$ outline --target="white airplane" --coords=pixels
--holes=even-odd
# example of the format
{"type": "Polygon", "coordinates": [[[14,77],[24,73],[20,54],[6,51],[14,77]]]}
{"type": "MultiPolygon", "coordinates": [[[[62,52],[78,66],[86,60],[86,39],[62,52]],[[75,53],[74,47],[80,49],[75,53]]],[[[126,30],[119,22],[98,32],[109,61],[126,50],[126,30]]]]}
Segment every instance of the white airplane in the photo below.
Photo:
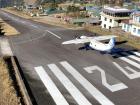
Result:
{"type": "Polygon", "coordinates": [[[89,43],[89,45],[87,45],[93,49],[103,52],[112,52],[110,51],[114,48],[115,44],[115,37],[118,37],[113,35],[108,35],[106,36],[102,36],[92,37],[82,36],[78,38],[71,40],[63,42],[62,44],[78,44],[83,43],[84,44],[89,43]],[[99,41],[101,41],[110,39],[109,43],[107,44],[105,44],[99,41]]]}

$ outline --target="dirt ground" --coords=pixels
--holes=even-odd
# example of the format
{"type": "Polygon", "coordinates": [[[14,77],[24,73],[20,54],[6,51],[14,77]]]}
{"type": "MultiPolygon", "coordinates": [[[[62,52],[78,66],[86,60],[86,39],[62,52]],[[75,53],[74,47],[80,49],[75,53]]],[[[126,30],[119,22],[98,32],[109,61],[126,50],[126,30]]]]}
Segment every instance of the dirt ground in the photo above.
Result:
{"type": "Polygon", "coordinates": [[[13,8],[4,8],[3,10],[5,11],[13,14],[23,18],[28,19],[39,22],[52,25],[58,26],[66,28],[75,29],[75,30],[80,28],[82,27],[78,27],[76,26],[71,24],[67,24],[64,20],[62,20],[59,18],[52,17],[50,16],[46,16],[32,17],[30,16],[26,13],[22,11],[22,12],[17,10],[13,8]]]}
{"type": "Polygon", "coordinates": [[[2,57],[1,59],[0,57],[0,95],[1,93],[0,97],[1,95],[0,100],[0,105],[21,105],[20,101],[20,97],[18,97],[15,89],[13,85],[13,81],[10,76],[9,73],[9,71],[7,65],[2,57]]]}

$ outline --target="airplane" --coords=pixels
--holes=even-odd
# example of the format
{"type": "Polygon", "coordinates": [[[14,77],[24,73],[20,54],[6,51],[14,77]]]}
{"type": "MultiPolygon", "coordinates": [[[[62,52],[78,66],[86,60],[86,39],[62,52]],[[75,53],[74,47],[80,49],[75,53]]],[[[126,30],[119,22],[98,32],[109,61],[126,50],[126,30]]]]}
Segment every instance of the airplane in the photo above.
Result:
{"type": "Polygon", "coordinates": [[[89,47],[95,50],[102,52],[106,52],[110,53],[113,48],[114,48],[115,44],[115,39],[117,36],[112,35],[108,35],[106,36],[99,36],[93,37],[81,36],[78,38],[71,40],[63,42],[62,44],[81,44],[81,43],[85,44],[85,45],[86,51],[88,47],[89,49],[89,47]],[[111,39],[110,40],[108,44],[105,44],[99,41],[109,40],[107,39],[111,39]],[[87,44],[88,42],[88,46],[87,44]]]}

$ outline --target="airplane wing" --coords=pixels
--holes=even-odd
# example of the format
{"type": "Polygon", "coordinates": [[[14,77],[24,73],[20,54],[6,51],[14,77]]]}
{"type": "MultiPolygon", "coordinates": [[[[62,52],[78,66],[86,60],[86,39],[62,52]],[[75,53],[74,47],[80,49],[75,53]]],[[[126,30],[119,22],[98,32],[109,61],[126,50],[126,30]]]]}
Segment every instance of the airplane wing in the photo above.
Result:
{"type": "Polygon", "coordinates": [[[105,40],[106,40],[117,37],[117,36],[112,35],[109,35],[105,36],[101,36],[93,37],[89,37],[81,39],[76,39],[63,42],[62,44],[74,44],[87,43],[91,41],[92,40],[100,41],[105,40]]]}
{"type": "Polygon", "coordinates": [[[63,42],[62,44],[77,44],[90,42],[91,41],[87,38],[85,39],[76,39],[63,42]]]}
{"type": "Polygon", "coordinates": [[[95,40],[100,41],[106,40],[117,37],[118,36],[112,35],[108,35],[106,36],[100,36],[94,37],[95,40]]]}

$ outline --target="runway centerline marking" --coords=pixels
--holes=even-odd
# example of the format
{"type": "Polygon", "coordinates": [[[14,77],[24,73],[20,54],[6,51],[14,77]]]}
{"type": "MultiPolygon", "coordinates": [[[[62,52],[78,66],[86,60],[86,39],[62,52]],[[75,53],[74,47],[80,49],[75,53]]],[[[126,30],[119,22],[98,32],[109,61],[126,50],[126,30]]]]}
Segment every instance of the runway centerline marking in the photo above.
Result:
{"type": "Polygon", "coordinates": [[[113,105],[115,104],[104,95],[95,87],[84,77],[74,68],[68,63],[68,62],[64,61],[59,63],[75,78],[88,92],[102,105],[113,105]]]}
{"type": "Polygon", "coordinates": [[[48,76],[47,71],[46,73],[42,66],[38,66],[40,67],[35,67],[35,70],[44,84],[45,86],[48,90],[50,94],[54,100],[56,104],[57,105],[69,105],[65,98],[63,96],[54,83],[51,79],[49,75],[48,76]]]}
{"type": "Polygon", "coordinates": [[[61,37],[50,31],[48,30],[44,30],[56,37],[60,39],[63,39],[61,37]]]}
{"type": "Polygon", "coordinates": [[[86,98],[77,88],[65,75],[55,64],[49,64],[48,66],[50,69],[59,80],[68,91],[72,96],[78,104],[79,105],[92,105],[86,98]]]}

